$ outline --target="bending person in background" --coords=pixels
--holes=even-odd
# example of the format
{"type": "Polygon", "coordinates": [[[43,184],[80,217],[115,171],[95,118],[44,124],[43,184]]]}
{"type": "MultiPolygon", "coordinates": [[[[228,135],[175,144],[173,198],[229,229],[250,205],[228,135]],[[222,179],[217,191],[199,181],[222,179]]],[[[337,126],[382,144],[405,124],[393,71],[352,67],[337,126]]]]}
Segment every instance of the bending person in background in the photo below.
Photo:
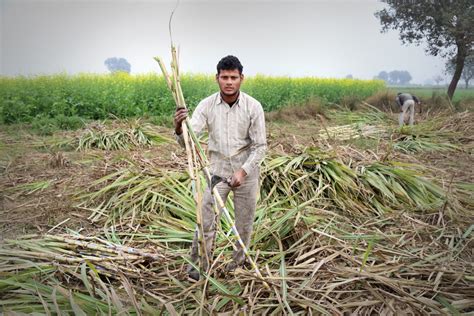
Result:
{"type": "MultiPolygon", "coordinates": [[[[244,243],[248,248],[250,241],[256,208],[257,194],[259,190],[259,166],[265,155],[266,147],[266,137],[264,112],[260,103],[250,96],[240,91],[240,86],[244,78],[242,73],[243,67],[238,59],[234,56],[228,56],[221,59],[217,65],[216,80],[221,91],[206,98],[199,103],[194,112],[190,121],[192,128],[197,135],[207,129],[209,134],[208,149],[211,174],[227,180],[214,185],[225,202],[231,190],[233,197],[236,228],[244,243]]],[[[207,258],[211,258],[216,229],[215,224],[217,219],[213,209],[213,198],[209,186],[204,193],[202,207],[203,227],[207,258]]],[[[178,108],[175,113],[174,124],[178,142],[184,147],[181,125],[187,116],[187,110],[183,108],[178,108]]],[[[240,245],[236,242],[237,248],[233,255],[233,261],[226,266],[226,270],[230,271],[243,264],[245,260],[245,255],[240,245]]],[[[196,231],[191,250],[191,261],[197,265],[199,257],[199,249],[198,236],[196,231]]],[[[200,273],[193,266],[188,265],[188,276],[198,281],[200,273]]],[[[210,263],[204,260],[202,270],[207,271],[210,263]]]]}
{"type": "Polygon", "coordinates": [[[408,109],[410,110],[410,115],[409,124],[411,125],[415,124],[414,123],[415,103],[419,105],[421,104],[420,100],[415,96],[411,94],[407,93],[398,93],[396,99],[396,101],[399,106],[401,110],[401,112],[399,118],[399,125],[401,128],[404,124],[405,115],[408,109]]]}

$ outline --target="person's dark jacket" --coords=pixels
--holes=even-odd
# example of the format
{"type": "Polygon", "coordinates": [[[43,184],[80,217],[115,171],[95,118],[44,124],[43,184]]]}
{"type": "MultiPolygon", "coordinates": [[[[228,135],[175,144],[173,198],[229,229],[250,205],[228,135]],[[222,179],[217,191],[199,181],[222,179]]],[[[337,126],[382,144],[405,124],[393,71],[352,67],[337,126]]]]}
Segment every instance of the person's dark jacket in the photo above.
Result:
{"type": "Polygon", "coordinates": [[[420,100],[414,95],[407,93],[402,93],[398,95],[397,94],[396,100],[397,104],[401,107],[406,101],[411,100],[415,101],[416,104],[419,104],[420,102],[420,100]]]}

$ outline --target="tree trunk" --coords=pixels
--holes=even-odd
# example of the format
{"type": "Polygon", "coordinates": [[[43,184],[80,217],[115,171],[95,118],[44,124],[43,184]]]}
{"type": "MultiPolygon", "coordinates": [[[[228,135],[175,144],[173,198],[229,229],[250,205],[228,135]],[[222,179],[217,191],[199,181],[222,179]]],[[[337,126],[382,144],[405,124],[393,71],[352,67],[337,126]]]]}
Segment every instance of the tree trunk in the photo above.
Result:
{"type": "Polygon", "coordinates": [[[465,89],[468,89],[469,84],[469,80],[466,79],[465,82],[465,89]]]}
{"type": "Polygon", "coordinates": [[[466,52],[464,48],[460,45],[459,44],[457,48],[456,62],[456,66],[454,74],[449,86],[448,90],[448,94],[449,100],[452,100],[455,91],[463,70],[466,56],[466,52]]]}

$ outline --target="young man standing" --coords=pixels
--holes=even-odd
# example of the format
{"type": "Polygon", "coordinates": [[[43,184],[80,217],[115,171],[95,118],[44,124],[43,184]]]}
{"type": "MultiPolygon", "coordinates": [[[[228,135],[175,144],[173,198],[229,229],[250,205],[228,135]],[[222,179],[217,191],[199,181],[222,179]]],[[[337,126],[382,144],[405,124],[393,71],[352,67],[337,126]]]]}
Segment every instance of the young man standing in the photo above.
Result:
{"type": "Polygon", "coordinates": [[[420,100],[415,96],[408,93],[398,93],[396,99],[396,101],[400,108],[401,112],[399,116],[399,126],[401,127],[404,125],[404,121],[405,115],[408,109],[410,110],[410,115],[409,124],[411,125],[415,124],[414,123],[415,101],[419,106],[421,104],[420,100]]]}
{"type": "MultiPolygon", "coordinates": [[[[202,100],[195,109],[190,122],[195,133],[199,134],[207,128],[209,136],[208,151],[211,174],[230,180],[218,183],[216,187],[224,202],[231,190],[234,194],[234,206],[236,227],[244,243],[248,248],[253,227],[257,196],[259,188],[259,166],[265,155],[266,147],[266,140],[265,121],[263,109],[260,103],[250,96],[240,91],[240,86],[244,79],[242,72],[243,67],[236,56],[226,56],[220,60],[217,66],[216,80],[221,91],[202,100]]],[[[216,217],[213,207],[213,198],[209,186],[205,192],[202,205],[202,218],[207,257],[211,258],[216,229],[215,225],[216,217]]],[[[175,133],[180,144],[184,146],[181,124],[187,116],[187,110],[182,108],[176,111],[174,119],[175,133]]],[[[245,261],[245,254],[237,242],[238,249],[233,253],[233,260],[225,269],[233,270],[245,261]]],[[[197,231],[191,249],[191,261],[198,263],[199,255],[197,231]]],[[[199,272],[190,265],[188,271],[189,276],[195,280],[199,280],[199,272]]],[[[207,270],[209,262],[204,262],[203,271],[207,270]]]]}

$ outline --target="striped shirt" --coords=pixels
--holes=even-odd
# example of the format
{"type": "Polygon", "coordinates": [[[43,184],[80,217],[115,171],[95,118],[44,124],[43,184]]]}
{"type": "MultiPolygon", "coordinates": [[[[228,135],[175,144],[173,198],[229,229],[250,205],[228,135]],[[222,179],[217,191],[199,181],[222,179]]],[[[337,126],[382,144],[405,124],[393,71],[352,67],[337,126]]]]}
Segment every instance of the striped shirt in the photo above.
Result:
{"type": "MultiPolygon", "coordinates": [[[[239,98],[231,107],[222,99],[220,93],[216,93],[206,98],[199,103],[192,115],[190,122],[194,132],[199,136],[206,128],[209,134],[208,151],[211,173],[223,177],[228,177],[241,168],[246,172],[248,176],[257,176],[259,163],[264,159],[266,148],[266,138],[265,121],[263,109],[259,102],[247,94],[240,92],[239,98]]],[[[176,135],[178,143],[184,147],[184,140],[182,135],[176,135]]]]}

